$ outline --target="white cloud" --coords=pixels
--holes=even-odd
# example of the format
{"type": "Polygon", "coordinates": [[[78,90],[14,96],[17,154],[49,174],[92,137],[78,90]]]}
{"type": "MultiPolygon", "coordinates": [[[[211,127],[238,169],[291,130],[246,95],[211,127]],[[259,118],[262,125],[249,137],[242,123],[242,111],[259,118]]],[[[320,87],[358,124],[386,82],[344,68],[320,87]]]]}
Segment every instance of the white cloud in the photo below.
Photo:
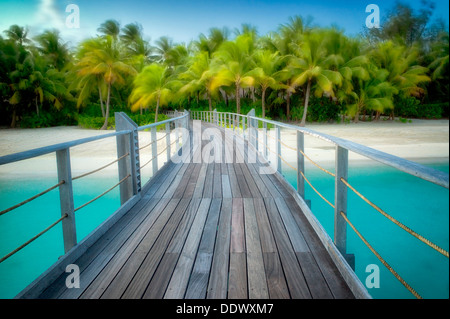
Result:
{"type": "Polygon", "coordinates": [[[55,4],[55,0],[41,0],[38,6],[38,9],[35,15],[35,21],[32,29],[41,31],[45,29],[51,29],[55,28],[61,31],[64,27],[64,17],[58,9],[55,4]]]}

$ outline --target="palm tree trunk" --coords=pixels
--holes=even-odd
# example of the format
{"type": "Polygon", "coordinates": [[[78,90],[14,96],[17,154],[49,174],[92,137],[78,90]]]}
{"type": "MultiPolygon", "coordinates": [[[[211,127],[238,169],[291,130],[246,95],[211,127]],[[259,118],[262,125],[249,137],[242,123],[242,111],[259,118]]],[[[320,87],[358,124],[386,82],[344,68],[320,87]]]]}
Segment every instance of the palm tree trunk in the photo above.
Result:
{"type": "Polygon", "coordinates": [[[236,83],[236,106],[237,114],[240,114],[240,88],[239,83],[236,83]]]}
{"type": "Polygon", "coordinates": [[[109,82],[108,87],[107,97],[106,106],[105,121],[103,126],[102,126],[101,130],[106,130],[108,125],[109,112],[110,104],[110,93],[111,85],[109,82]]]}
{"type": "Polygon", "coordinates": [[[99,90],[99,94],[101,109],[102,113],[102,117],[105,117],[105,112],[103,102],[101,89],[100,85],[98,86],[99,90]]]}
{"type": "Polygon", "coordinates": [[[158,114],[160,102],[160,96],[158,96],[156,108],[155,113],[155,123],[159,122],[158,121],[158,114]]]}
{"type": "Polygon", "coordinates": [[[14,105],[12,106],[13,110],[12,119],[10,127],[13,128],[15,128],[16,124],[16,106],[14,105]]]}
{"type": "Polygon", "coordinates": [[[311,80],[308,80],[307,88],[306,92],[305,101],[304,110],[302,120],[300,126],[305,126],[306,122],[307,111],[308,109],[309,100],[311,85],[311,80]]]}
{"type": "Polygon", "coordinates": [[[262,91],[262,104],[261,102],[262,106],[262,118],[265,118],[265,98],[266,88],[263,88],[262,91]]]}
{"type": "Polygon", "coordinates": [[[36,95],[35,99],[36,111],[38,117],[40,117],[39,107],[38,102],[38,98],[36,95]]]}
{"type": "Polygon", "coordinates": [[[207,92],[208,99],[209,105],[209,111],[212,111],[212,101],[210,92],[207,92]]]}

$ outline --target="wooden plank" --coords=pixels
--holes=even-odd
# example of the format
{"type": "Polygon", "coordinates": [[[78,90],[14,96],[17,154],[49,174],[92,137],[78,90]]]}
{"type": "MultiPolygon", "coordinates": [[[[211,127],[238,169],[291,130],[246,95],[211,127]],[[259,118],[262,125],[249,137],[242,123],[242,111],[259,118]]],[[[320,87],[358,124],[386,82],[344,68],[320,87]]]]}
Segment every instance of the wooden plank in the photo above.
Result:
{"type": "Polygon", "coordinates": [[[238,181],[236,175],[235,171],[234,166],[233,164],[227,164],[229,180],[233,198],[240,198],[242,197],[238,181]]]}
{"type": "Polygon", "coordinates": [[[148,203],[149,199],[139,201],[128,213],[127,213],[107,232],[103,235],[79,258],[75,262],[80,268],[80,289],[67,289],[65,282],[68,273],[63,273],[55,280],[53,284],[43,291],[39,298],[46,299],[59,298],[64,293],[67,298],[77,298],[90,284],[93,279],[103,267],[101,266],[109,256],[108,255],[115,252],[131,234],[142,221],[145,220],[149,212],[141,213],[145,205],[156,205],[157,201],[148,203]],[[100,254],[100,261],[96,261],[100,254]]]}
{"type": "Polygon", "coordinates": [[[208,164],[206,175],[206,177],[203,190],[203,198],[213,198],[213,184],[214,168],[214,164],[208,164]]]}
{"type": "Polygon", "coordinates": [[[239,165],[242,171],[243,175],[247,182],[247,184],[249,188],[253,198],[260,198],[262,197],[258,187],[257,186],[254,178],[250,173],[246,163],[241,163],[239,165]]]}
{"type": "Polygon", "coordinates": [[[173,198],[174,193],[178,187],[187,169],[190,165],[189,163],[184,163],[181,168],[175,176],[167,189],[164,190],[162,189],[157,192],[154,197],[171,198],[173,198]]]}
{"type": "Polygon", "coordinates": [[[308,299],[312,298],[301,268],[298,262],[291,243],[276,206],[274,199],[266,198],[264,200],[266,208],[273,231],[274,236],[279,253],[280,258],[290,293],[291,297],[295,299],[308,299]]]}
{"type": "Polygon", "coordinates": [[[248,299],[247,274],[246,254],[243,252],[231,252],[230,255],[229,276],[228,297],[230,299],[248,299]]]}
{"type": "Polygon", "coordinates": [[[213,199],[209,211],[208,216],[202,236],[194,266],[188,285],[185,296],[186,299],[204,299],[206,296],[208,282],[215,242],[217,228],[222,201],[221,199],[213,199]]]}
{"type": "Polygon", "coordinates": [[[246,180],[243,174],[241,169],[240,164],[234,164],[233,166],[234,168],[237,181],[238,182],[241,193],[242,198],[252,198],[252,194],[250,190],[246,180]]]}
{"type": "Polygon", "coordinates": [[[263,252],[264,265],[266,274],[269,293],[270,299],[289,299],[290,296],[286,281],[284,274],[279,256],[277,252],[263,252]]]}
{"type": "Polygon", "coordinates": [[[315,260],[311,252],[296,252],[297,258],[300,264],[306,280],[308,284],[311,294],[314,299],[332,299],[333,296],[324,278],[322,273],[315,260]]]}
{"type": "Polygon", "coordinates": [[[231,238],[230,251],[233,253],[245,253],[245,240],[244,219],[243,206],[243,202],[242,198],[233,198],[231,229],[231,238]]]}
{"type": "Polygon", "coordinates": [[[250,176],[254,179],[256,185],[262,197],[272,197],[272,195],[270,191],[266,186],[264,182],[260,176],[265,174],[260,174],[259,169],[255,169],[254,165],[250,164],[247,164],[246,166],[250,176]]]}
{"type": "Polygon", "coordinates": [[[287,205],[283,198],[275,198],[275,202],[288,234],[295,252],[310,252],[309,248],[294,219],[287,205]]]}
{"type": "MultiPolygon", "coordinates": [[[[99,298],[110,284],[114,277],[119,271],[132,253],[147,233],[148,229],[152,226],[162,213],[169,202],[169,199],[161,199],[150,212],[145,220],[136,228],[134,230],[127,240],[116,252],[106,267],[102,269],[99,275],[94,279],[89,287],[85,290],[81,296],[81,298],[99,298]]],[[[127,227],[133,228],[133,224],[127,224],[127,227]]],[[[149,210],[148,206],[142,211],[149,210]]]]}
{"type": "Polygon", "coordinates": [[[196,185],[199,178],[199,174],[201,169],[201,164],[192,164],[194,167],[194,169],[190,177],[187,185],[185,190],[183,194],[183,198],[192,198],[193,194],[195,190],[196,185]]]}
{"type": "Polygon", "coordinates": [[[201,200],[199,199],[192,199],[180,223],[177,228],[176,232],[167,248],[167,253],[180,253],[185,243],[186,238],[190,231],[193,222],[198,211],[201,200]]]}
{"type": "Polygon", "coordinates": [[[168,299],[179,299],[183,298],[185,293],[199,244],[202,233],[206,220],[209,208],[211,203],[211,199],[202,199],[187,239],[171,279],[164,297],[168,299]]]}
{"type": "Polygon", "coordinates": [[[207,296],[208,299],[226,299],[227,295],[228,279],[228,271],[230,247],[232,206],[232,199],[224,199],[222,202],[218,230],[216,238],[216,243],[214,251],[213,260],[211,268],[211,272],[209,282],[207,296]]]}
{"type": "Polygon", "coordinates": [[[258,226],[260,237],[262,252],[272,253],[273,252],[277,252],[277,249],[274,237],[272,231],[263,199],[259,198],[255,198],[253,201],[254,203],[258,226]]]}
{"type": "Polygon", "coordinates": [[[133,278],[129,283],[121,298],[126,299],[134,299],[142,297],[148,284],[154,273],[177,227],[189,204],[190,199],[181,199],[175,210],[152,247],[150,251],[148,251],[142,263],[133,278]]]}
{"type": "Polygon", "coordinates": [[[258,227],[252,199],[245,198],[243,199],[244,207],[245,233],[247,252],[248,289],[249,299],[268,299],[269,295],[268,294],[267,280],[266,279],[259,235],[258,227]]]}
{"type": "Polygon", "coordinates": [[[203,163],[202,165],[201,163],[201,168],[200,170],[198,179],[195,188],[194,192],[192,196],[194,198],[202,198],[204,186],[205,184],[206,174],[208,166],[207,164],[203,163]]]}
{"type": "Polygon", "coordinates": [[[105,290],[101,297],[103,299],[117,299],[121,297],[133,277],[138,270],[147,255],[148,252],[153,245],[180,201],[179,199],[171,199],[169,202],[153,225],[150,230],[148,229],[143,239],[139,243],[136,248],[131,242],[130,246],[126,247],[129,253],[120,255],[118,260],[116,261],[121,267],[117,274],[105,290]]]}
{"type": "Polygon", "coordinates": [[[215,163],[214,165],[213,190],[213,198],[221,198],[223,197],[222,192],[221,169],[220,164],[215,163]]]}
{"type": "Polygon", "coordinates": [[[177,263],[180,253],[165,253],[155,273],[144,294],[142,298],[145,299],[159,299],[163,298],[166,288],[170,280],[173,271],[177,263]]]}
{"type": "Polygon", "coordinates": [[[183,195],[186,189],[192,174],[194,172],[195,166],[197,164],[189,164],[189,165],[184,174],[173,195],[172,194],[172,198],[183,198],[183,195]]]}
{"type": "Polygon", "coordinates": [[[230,181],[228,175],[222,175],[222,194],[223,198],[231,199],[233,196],[232,194],[230,181]]]}
{"type": "Polygon", "coordinates": [[[286,202],[295,220],[305,237],[316,261],[319,268],[329,287],[334,298],[341,299],[345,299],[354,298],[354,297],[347,284],[342,277],[336,266],[315,232],[293,198],[291,199],[287,199],[286,202]]]}

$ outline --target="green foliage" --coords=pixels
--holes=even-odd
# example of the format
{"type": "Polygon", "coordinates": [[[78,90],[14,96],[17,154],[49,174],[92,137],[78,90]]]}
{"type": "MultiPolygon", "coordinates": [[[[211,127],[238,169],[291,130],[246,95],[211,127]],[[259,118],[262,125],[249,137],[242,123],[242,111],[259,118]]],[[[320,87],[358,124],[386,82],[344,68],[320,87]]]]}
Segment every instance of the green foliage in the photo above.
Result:
{"type": "MultiPolygon", "coordinates": [[[[79,127],[80,125],[82,128],[91,129],[100,129],[103,125],[106,120],[102,117],[89,116],[79,115],[77,118],[79,127]]],[[[142,114],[144,115],[136,114],[128,114],[131,119],[139,126],[142,126],[154,123],[155,117],[155,113],[142,114]]],[[[113,116],[108,118],[108,128],[115,128],[115,117],[113,116]]],[[[166,115],[162,114],[158,114],[158,122],[163,121],[167,119],[166,115]]]]}
{"type": "Polygon", "coordinates": [[[39,117],[34,114],[30,114],[23,116],[20,122],[20,128],[40,128],[58,126],[70,126],[77,125],[76,114],[69,112],[56,112],[42,111],[39,117]]]}
{"type": "Polygon", "coordinates": [[[407,97],[409,98],[397,99],[395,107],[395,115],[400,117],[409,118],[435,119],[448,118],[449,116],[449,102],[439,103],[425,104],[421,104],[419,100],[412,97],[407,97]]]}
{"type": "Polygon", "coordinates": [[[445,27],[430,23],[432,6],[426,6],[419,12],[403,4],[397,4],[381,29],[372,29],[361,37],[350,37],[337,28],[325,28],[313,26],[297,16],[267,35],[258,35],[255,29],[245,24],[233,39],[227,29],[212,28],[208,35],[201,35],[189,44],[178,44],[168,37],[160,37],[151,46],[138,22],[121,27],[116,20],[108,20],[99,27],[100,36],[87,39],[72,49],[61,38],[58,31],[44,31],[32,39],[27,38],[29,29],[15,25],[4,31],[5,38],[0,37],[0,124],[27,127],[41,127],[79,124],[84,127],[99,129],[107,113],[112,115],[104,126],[114,127],[114,112],[125,111],[140,125],[151,123],[156,112],[157,120],[165,118],[159,114],[159,109],[217,110],[221,112],[238,112],[244,115],[254,108],[257,116],[286,120],[318,122],[339,121],[342,114],[351,115],[356,122],[362,114],[373,115],[378,119],[382,115],[396,116],[402,118],[440,118],[449,116],[448,96],[449,92],[448,31],[445,27]]]}

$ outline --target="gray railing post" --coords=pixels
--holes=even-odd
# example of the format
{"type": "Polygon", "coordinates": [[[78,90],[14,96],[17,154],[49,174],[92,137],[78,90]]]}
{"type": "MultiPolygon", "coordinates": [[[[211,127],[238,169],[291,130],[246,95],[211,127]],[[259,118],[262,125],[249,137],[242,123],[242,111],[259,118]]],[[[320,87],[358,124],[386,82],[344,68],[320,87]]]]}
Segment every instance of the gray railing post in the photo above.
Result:
{"type": "Polygon", "coordinates": [[[218,125],[217,111],[218,110],[214,109],[213,114],[214,124],[217,125],[218,125]]]}
{"type": "Polygon", "coordinates": [[[60,198],[61,216],[67,215],[68,216],[62,220],[63,237],[65,254],[66,253],[77,244],[76,227],[74,209],[74,202],[73,195],[72,180],[69,148],[67,148],[56,152],[58,177],[59,181],[65,181],[59,188],[60,198]]]}
{"type": "Polygon", "coordinates": [[[255,111],[253,108],[247,115],[248,134],[248,142],[251,144],[253,144],[253,140],[252,142],[253,136],[253,127],[254,123],[253,119],[250,118],[250,116],[255,116],[255,111]]]}
{"type": "Polygon", "coordinates": [[[170,161],[171,157],[171,139],[170,135],[171,135],[170,123],[166,123],[165,125],[166,135],[166,141],[167,151],[166,149],[167,157],[167,164],[170,161]]]}
{"type": "Polygon", "coordinates": [[[115,115],[115,119],[116,131],[132,130],[132,133],[127,135],[121,135],[116,137],[117,145],[117,154],[119,158],[128,153],[130,155],[125,157],[118,162],[119,180],[121,180],[129,175],[132,176],[120,184],[120,197],[122,205],[135,195],[140,194],[141,188],[140,166],[139,147],[138,133],[137,129],[138,127],[124,112],[117,112],[115,115]]]}
{"type": "Polygon", "coordinates": [[[158,155],[157,144],[157,128],[156,126],[151,128],[151,142],[153,143],[152,146],[152,159],[153,157],[152,164],[152,177],[155,176],[155,175],[158,170],[158,158],[157,153],[158,155]]]}
{"type": "Polygon", "coordinates": [[[276,156],[277,166],[277,170],[281,175],[282,171],[281,154],[281,142],[280,144],[281,136],[281,131],[280,127],[276,126],[275,128],[276,138],[276,156]]]}
{"type": "Polygon", "coordinates": [[[345,220],[341,215],[341,211],[345,216],[347,212],[347,187],[341,180],[341,178],[347,180],[348,174],[348,150],[340,146],[336,146],[335,179],[335,200],[334,233],[334,243],[338,249],[347,260],[349,260],[347,254],[346,250],[347,234],[347,224],[345,220]]]}
{"type": "Polygon", "coordinates": [[[304,173],[305,171],[304,162],[304,157],[302,153],[300,151],[304,152],[304,133],[299,131],[297,131],[297,190],[299,195],[304,199],[305,199],[305,193],[304,178],[301,173],[305,174],[304,173]]]}
{"type": "Polygon", "coordinates": [[[263,154],[266,159],[268,159],[268,147],[267,142],[268,144],[267,131],[267,122],[263,121],[263,154]]]}

